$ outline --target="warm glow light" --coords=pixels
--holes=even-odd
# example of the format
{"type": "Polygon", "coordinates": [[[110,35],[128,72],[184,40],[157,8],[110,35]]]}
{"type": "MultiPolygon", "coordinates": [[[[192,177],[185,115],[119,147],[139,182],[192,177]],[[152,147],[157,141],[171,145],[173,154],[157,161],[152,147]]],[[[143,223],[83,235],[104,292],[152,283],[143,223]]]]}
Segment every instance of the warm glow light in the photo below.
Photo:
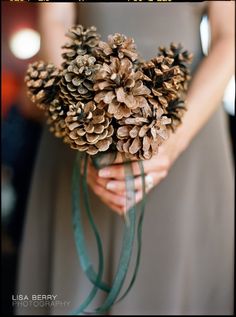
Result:
{"type": "Polygon", "coordinates": [[[40,48],[40,37],[39,33],[33,30],[34,29],[25,28],[13,34],[11,38],[10,37],[10,41],[9,45],[12,52],[17,58],[22,59],[27,59],[32,57],[36,54],[37,54],[40,48]]]}
{"type": "Polygon", "coordinates": [[[204,55],[208,55],[210,40],[211,40],[211,36],[210,27],[207,16],[203,16],[203,17],[200,24],[200,34],[202,49],[204,55]]]}

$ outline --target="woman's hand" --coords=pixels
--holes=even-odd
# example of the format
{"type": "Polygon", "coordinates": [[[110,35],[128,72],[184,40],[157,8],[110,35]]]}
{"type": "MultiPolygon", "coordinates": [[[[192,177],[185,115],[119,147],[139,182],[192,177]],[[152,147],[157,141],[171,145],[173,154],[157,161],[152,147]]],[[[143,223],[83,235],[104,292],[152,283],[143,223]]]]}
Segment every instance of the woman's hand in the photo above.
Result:
{"type": "MultiPolygon", "coordinates": [[[[126,194],[125,175],[124,164],[115,164],[97,171],[89,162],[88,171],[88,183],[97,196],[107,205],[116,212],[121,215],[127,210],[126,202],[126,194]]],[[[154,156],[149,160],[143,161],[143,165],[145,174],[145,182],[146,192],[148,192],[162,180],[166,177],[170,168],[176,159],[185,147],[180,143],[181,137],[176,134],[172,134],[168,140],[159,148],[158,154],[154,156]]],[[[133,173],[135,177],[134,186],[135,184],[135,199],[137,204],[141,200],[143,195],[142,190],[142,178],[140,175],[140,169],[137,161],[133,161],[132,164],[133,173]]],[[[114,163],[122,163],[120,156],[114,163]]]]}

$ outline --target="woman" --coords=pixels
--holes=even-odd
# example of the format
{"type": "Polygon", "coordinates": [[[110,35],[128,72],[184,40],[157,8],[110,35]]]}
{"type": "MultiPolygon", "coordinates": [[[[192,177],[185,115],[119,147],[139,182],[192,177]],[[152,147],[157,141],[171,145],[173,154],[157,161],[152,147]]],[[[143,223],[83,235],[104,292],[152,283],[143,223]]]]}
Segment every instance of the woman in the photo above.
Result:
{"type": "MultiPolygon", "coordinates": [[[[210,1],[201,3],[173,3],[169,4],[149,3],[85,3],[77,5],[75,10],[73,4],[42,4],[41,23],[44,37],[43,41],[47,58],[57,64],[61,64],[60,47],[65,41],[63,35],[66,29],[74,23],[76,9],[78,22],[87,26],[96,25],[103,38],[110,34],[117,32],[125,34],[134,38],[140,52],[145,59],[155,56],[157,45],[167,45],[171,42],[181,42],[185,48],[194,53],[195,57],[192,68],[193,78],[187,95],[188,107],[181,126],[161,147],[157,155],[150,160],[144,162],[144,168],[149,180],[149,191],[143,231],[143,244],[141,266],[135,285],[125,300],[113,307],[108,314],[231,314],[233,293],[232,287],[233,275],[233,176],[231,155],[226,123],[222,107],[219,107],[224,90],[233,72],[234,66],[234,2],[210,1]],[[202,59],[200,43],[199,26],[202,13],[207,10],[211,28],[211,45],[209,55],[202,59]]],[[[18,308],[18,314],[66,314],[77,308],[92,288],[81,271],[77,258],[71,223],[70,182],[75,153],[45,131],[40,149],[34,177],[25,230],[19,274],[19,293],[24,294],[56,294],[60,300],[70,302],[69,305],[37,308],[33,307],[18,308]]],[[[98,173],[91,165],[88,172],[88,182],[92,190],[91,201],[105,246],[106,281],[111,282],[118,261],[122,231],[122,222],[116,213],[123,214],[125,197],[123,168],[115,166],[103,169],[98,173]]],[[[133,165],[137,177],[135,182],[137,203],[141,198],[141,183],[135,161],[133,165]]],[[[95,243],[87,230],[89,245],[92,255],[96,256],[95,243]]],[[[102,303],[103,294],[99,294],[93,308],[102,303]]]]}

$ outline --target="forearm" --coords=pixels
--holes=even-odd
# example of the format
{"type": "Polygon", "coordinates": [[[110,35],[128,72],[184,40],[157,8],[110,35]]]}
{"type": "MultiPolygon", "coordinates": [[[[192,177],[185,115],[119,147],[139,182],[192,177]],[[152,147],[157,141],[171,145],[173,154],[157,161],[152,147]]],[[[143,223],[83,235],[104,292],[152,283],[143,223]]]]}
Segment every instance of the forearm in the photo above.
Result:
{"type": "Polygon", "coordinates": [[[229,37],[218,40],[213,47],[210,53],[203,61],[195,75],[190,86],[187,96],[187,103],[188,109],[183,119],[183,123],[179,128],[176,133],[182,141],[181,147],[185,149],[194,137],[204,125],[216,110],[220,103],[226,86],[233,73],[234,67],[234,42],[231,36],[229,37]]]}
{"type": "Polygon", "coordinates": [[[56,66],[60,66],[62,60],[61,53],[61,49],[62,45],[66,42],[65,34],[70,27],[74,24],[75,20],[75,16],[74,3],[64,3],[48,4],[44,3],[40,8],[40,28],[42,36],[42,42],[41,55],[43,60],[53,62],[56,66]]]}

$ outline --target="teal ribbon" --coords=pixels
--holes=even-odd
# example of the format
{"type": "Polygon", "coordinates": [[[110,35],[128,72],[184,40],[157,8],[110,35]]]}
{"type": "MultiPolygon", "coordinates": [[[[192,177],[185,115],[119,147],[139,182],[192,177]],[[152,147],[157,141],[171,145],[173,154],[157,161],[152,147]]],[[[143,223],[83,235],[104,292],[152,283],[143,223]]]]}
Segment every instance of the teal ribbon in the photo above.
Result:
{"type": "MultiPolygon", "coordinates": [[[[119,264],[114,280],[111,287],[102,281],[102,277],[104,268],[103,251],[101,239],[97,228],[94,222],[90,206],[87,184],[87,173],[88,155],[81,155],[79,152],[74,165],[72,181],[72,198],[73,224],[76,246],[82,269],[92,284],[93,288],[83,303],[71,315],[90,314],[102,314],[108,311],[112,306],[125,298],[132,287],[137,276],[141,255],[141,248],[142,228],[145,205],[145,189],[144,172],[142,162],[139,162],[139,165],[142,177],[143,197],[141,204],[141,213],[137,216],[137,207],[135,203],[135,196],[134,179],[131,162],[124,162],[125,172],[126,190],[131,201],[127,202],[133,206],[127,212],[129,220],[129,226],[124,226],[123,240],[119,264]],[[96,273],[91,262],[87,251],[82,222],[82,216],[80,206],[82,202],[80,195],[80,187],[82,183],[82,189],[86,213],[96,240],[98,252],[98,268],[96,273]],[[135,267],[133,275],[129,285],[127,289],[121,297],[117,301],[117,298],[124,283],[128,270],[132,253],[135,234],[136,218],[138,217],[137,235],[137,251],[135,267]],[[92,312],[86,312],[85,310],[96,296],[98,290],[106,291],[107,296],[103,304],[92,312]],[[83,164],[83,177],[81,177],[81,167],[83,164]]],[[[114,153],[94,157],[93,161],[96,168],[100,168],[113,163],[115,159],[114,153]]]]}

